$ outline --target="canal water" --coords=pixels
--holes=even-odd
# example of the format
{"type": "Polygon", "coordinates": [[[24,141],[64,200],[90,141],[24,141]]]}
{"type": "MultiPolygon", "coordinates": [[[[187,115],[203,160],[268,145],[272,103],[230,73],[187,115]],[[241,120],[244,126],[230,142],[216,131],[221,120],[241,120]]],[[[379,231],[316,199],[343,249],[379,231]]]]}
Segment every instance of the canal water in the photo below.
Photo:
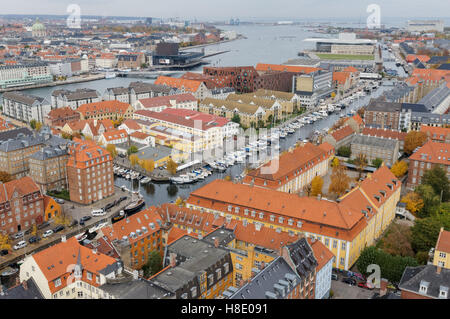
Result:
{"type": "MultiPolygon", "coordinates": [[[[199,181],[194,184],[177,185],[171,184],[159,184],[150,182],[146,185],[139,185],[138,181],[127,180],[121,177],[115,177],[115,184],[118,186],[124,186],[128,189],[139,190],[146,202],[146,206],[148,207],[168,202],[175,201],[177,197],[187,198],[191,192],[207,184],[215,179],[222,179],[229,175],[233,178],[240,176],[243,172],[245,168],[245,164],[237,164],[230,167],[223,173],[215,172],[201,181],[199,181]]],[[[289,134],[284,140],[280,139],[280,153],[295,145],[299,140],[303,140],[309,137],[314,131],[332,127],[335,122],[339,119],[339,114],[333,113],[327,117],[319,120],[312,124],[306,125],[296,130],[295,134],[289,134]]],[[[363,106],[367,105],[370,99],[380,96],[386,90],[391,88],[388,86],[381,86],[375,91],[373,91],[371,95],[367,95],[355,100],[343,112],[347,113],[352,110],[356,110],[363,106]]]]}

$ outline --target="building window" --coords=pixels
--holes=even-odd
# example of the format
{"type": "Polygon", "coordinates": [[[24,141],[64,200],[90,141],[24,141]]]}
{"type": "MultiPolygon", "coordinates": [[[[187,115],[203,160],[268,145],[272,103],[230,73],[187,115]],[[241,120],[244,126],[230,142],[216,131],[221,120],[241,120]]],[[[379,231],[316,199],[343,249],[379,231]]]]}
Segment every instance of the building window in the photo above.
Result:
{"type": "Polygon", "coordinates": [[[333,248],[337,248],[337,242],[335,239],[333,242],[333,248]]]}
{"type": "Polygon", "coordinates": [[[57,287],[61,286],[61,280],[62,279],[58,278],[54,280],[54,284],[56,288],[57,287]]]}

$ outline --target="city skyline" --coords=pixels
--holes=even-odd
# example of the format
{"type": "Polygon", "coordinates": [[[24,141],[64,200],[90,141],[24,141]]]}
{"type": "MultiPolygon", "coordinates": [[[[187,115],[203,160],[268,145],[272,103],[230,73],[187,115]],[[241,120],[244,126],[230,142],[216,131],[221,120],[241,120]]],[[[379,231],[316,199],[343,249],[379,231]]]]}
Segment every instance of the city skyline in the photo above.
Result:
{"type": "MultiPolygon", "coordinates": [[[[113,16],[130,17],[158,17],[162,18],[177,17],[184,19],[204,19],[208,20],[236,18],[254,19],[281,18],[297,19],[344,18],[366,18],[370,13],[366,12],[367,6],[375,2],[368,0],[359,1],[355,0],[345,0],[346,6],[333,1],[325,0],[318,2],[310,0],[303,0],[296,2],[289,0],[281,0],[276,2],[269,0],[258,1],[254,0],[247,0],[244,4],[236,0],[231,0],[226,3],[206,3],[202,0],[189,1],[189,5],[180,0],[174,0],[173,6],[167,7],[164,2],[151,0],[152,7],[146,6],[147,2],[140,0],[130,0],[128,6],[123,7],[121,2],[117,0],[100,0],[92,1],[80,0],[75,3],[81,7],[81,15],[91,15],[109,17],[113,16]],[[294,16],[291,12],[297,12],[294,16]]],[[[412,6],[410,1],[402,0],[392,1],[382,0],[374,3],[380,6],[381,12],[381,18],[442,18],[442,16],[436,16],[435,12],[450,12],[450,4],[435,0],[431,0],[425,3],[418,3],[412,6]]],[[[37,7],[35,3],[28,0],[18,0],[13,3],[2,3],[2,14],[7,15],[13,14],[34,15],[46,14],[53,15],[68,15],[67,7],[75,2],[68,0],[59,1],[51,0],[42,0],[37,7]]]]}

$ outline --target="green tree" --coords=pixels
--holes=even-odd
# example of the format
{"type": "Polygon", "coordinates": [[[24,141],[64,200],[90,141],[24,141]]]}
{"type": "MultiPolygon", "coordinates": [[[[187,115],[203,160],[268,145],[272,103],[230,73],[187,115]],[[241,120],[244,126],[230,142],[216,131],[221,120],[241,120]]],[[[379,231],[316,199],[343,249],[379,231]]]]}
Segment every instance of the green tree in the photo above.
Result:
{"type": "Polygon", "coordinates": [[[106,150],[111,154],[112,158],[115,158],[116,157],[118,153],[116,149],[116,146],[113,144],[109,144],[106,146],[106,150]]]}
{"type": "Polygon", "coordinates": [[[442,201],[445,202],[450,199],[450,189],[449,184],[450,186],[449,180],[447,177],[446,171],[439,165],[435,165],[432,169],[426,170],[422,178],[422,184],[430,185],[438,196],[442,196],[442,201]]]}
{"type": "Polygon", "coordinates": [[[154,250],[152,250],[149,254],[147,263],[141,268],[144,272],[144,277],[148,278],[159,272],[162,268],[162,258],[159,252],[154,250]]]}
{"type": "Polygon", "coordinates": [[[341,146],[337,151],[337,155],[339,156],[346,157],[350,157],[351,155],[351,150],[350,146],[341,146]]]}
{"type": "MultiPolygon", "coordinates": [[[[435,247],[439,232],[441,227],[445,227],[445,221],[437,216],[434,216],[421,219],[416,219],[413,227],[411,227],[412,235],[412,247],[416,252],[421,251],[429,251],[431,247],[435,247]]],[[[449,229],[450,224],[447,222],[446,228],[449,229]]]]}
{"type": "Polygon", "coordinates": [[[379,158],[374,158],[376,159],[372,160],[372,165],[376,167],[377,168],[379,168],[383,162],[383,160],[379,158]]]}
{"type": "Polygon", "coordinates": [[[132,146],[128,148],[127,153],[129,155],[134,154],[132,153],[136,153],[138,152],[138,148],[134,145],[132,145],[132,146]]]}
{"type": "Polygon", "coordinates": [[[235,113],[237,114],[234,114],[231,120],[232,122],[240,124],[241,120],[239,114],[235,113]]]}
{"type": "Polygon", "coordinates": [[[437,211],[439,207],[439,196],[434,192],[433,188],[429,185],[420,185],[416,187],[415,191],[420,197],[423,201],[423,205],[421,209],[418,211],[417,216],[422,218],[427,217],[434,215],[437,211]]]}
{"type": "Polygon", "coordinates": [[[34,119],[32,119],[29,123],[31,128],[34,130],[36,127],[37,121],[34,119]]]}

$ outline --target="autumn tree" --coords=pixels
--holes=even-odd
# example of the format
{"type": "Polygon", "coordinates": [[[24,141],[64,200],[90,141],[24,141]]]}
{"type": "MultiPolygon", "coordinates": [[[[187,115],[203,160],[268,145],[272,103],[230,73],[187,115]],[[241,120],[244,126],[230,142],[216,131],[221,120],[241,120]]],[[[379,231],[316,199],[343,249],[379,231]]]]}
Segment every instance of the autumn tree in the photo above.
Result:
{"type": "Polygon", "coordinates": [[[337,167],[340,165],[339,159],[336,157],[334,157],[331,163],[331,166],[332,168],[337,167]]]}
{"type": "Polygon", "coordinates": [[[6,234],[4,234],[0,233],[0,250],[11,250],[11,241],[10,237],[6,234]]]}
{"type": "Polygon", "coordinates": [[[107,144],[106,149],[111,155],[113,159],[114,158],[118,155],[118,153],[116,147],[114,144],[107,144]]]}
{"type": "Polygon", "coordinates": [[[53,218],[54,223],[58,225],[68,226],[70,223],[70,219],[64,214],[57,214],[59,215],[55,215],[53,218]]]}
{"type": "Polygon", "coordinates": [[[347,174],[346,169],[343,165],[339,165],[339,166],[333,168],[331,176],[331,181],[329,187],[329,192],[338,195],[336,196],[341,196],[349,187],[350,182],[350,178],[347,174]]]}
{"type": "Polygon", "coordinates": [[[340,118],[340,119],[336,121],[334,125],[333,125],[331,129],[334,130],[336,130],[342,127],[346,121],[346,118],[340,118]]]}
{"type": "Polygon", "coordinates": [[[224,178],[224,180],[228,181],[232,181],[230,180],[232,179],[230,175],[226,175],[224,178]]]}
{"type": "Polygon", "coordinates": [[[401,202],[406,204],[406,209],[412,213],[415,214],[423,208],[424,203],[421,197],[418,193],[414,192],[410,192],[404,196],[401,200],[401,202]]]}
{"type": "Polygon", "coordinates": [[[10,181],[14,179],[9,173],[4,171],[0,171],[0,182],[5,183],[10,181]]]}
{"type": "Polygon", "coordinates": [[[169,158],[167,162],[167,170],[171,175],[175,175],[176,174],[178,165],[177,164],[172,158],[169,158]]]}
{"type": "Polygon", "coordinates": [[[140,164],[142,168],[148,172],[152,172],[153,171],[155,166],[155,162],[151,159],[146,159],[144,160],[143,160],[141,164],[140,164]]]}
{"type": "Polygon", "coordinates": [[[315,176],[312,181],[311,184],[311,196],[316,196],[320,194],[322,194],[322,188],[324,183],[323,179],[319,176],[315,176]]]}
{"type": "Polygon", "coordinates": [[[381,244],[382,250],[392,255],[409,256],[414,258],[414,252],[411,245],[411,241],[412,235],[410,227],[402,224],[392,223],[386,232],[386,234],[381,240],[381,244]]]}
{"type": "Polygon", "coordinates": [[[361,179],[362,174],[367,164],[367,156],[363,153],[359,153],[357,157],[355,158],[354,163],[356,166],[358,173],[359,171],[358,180],[361,179]]]}
{"type": "Polygon", "coordinates": [[[178,206],[184,206],[185,204],[185,200],[180,196],[176,199],[175,204],[178,206]]]}
{"type": "Polygon", "coordinates": [[[136,154],[132,154],[129,156],[129,160],[132,166],[136,166],[134,165],[138,164],[139,160],[139,158],[136,154]]]}
{"type": "Polygon", "coordinates": [[[405,137],[404,143],[404,147],[403,148],[405,153],[409,155],[410,154],[418,147],[422,146],[426,141],[427,137],[426,133],[419,131],[410,131],[405,137]]]}
{"type": "Polygon", "coordinates": [[[398,178],[403,177],[401,176],[405,175],[408,170],[408,164],[405,162],[407,161],[397,161],[391,168],[391,172],[398,178]]]}

